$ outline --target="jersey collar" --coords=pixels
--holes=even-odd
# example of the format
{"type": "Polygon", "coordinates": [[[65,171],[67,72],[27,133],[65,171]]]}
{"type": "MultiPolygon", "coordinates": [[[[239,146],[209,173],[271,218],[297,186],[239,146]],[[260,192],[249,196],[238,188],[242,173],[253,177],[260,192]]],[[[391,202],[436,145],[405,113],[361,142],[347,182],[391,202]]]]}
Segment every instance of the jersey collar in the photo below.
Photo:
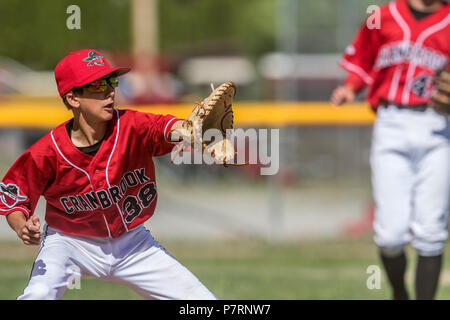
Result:
{"type": "Polygon", "coordinates": [[[119,112],[116,108],[112,119],[108,123],[103,142],[95,156],[89,155],[79,150],[72,142],[66,129],[66,124],[74,119],[71,119],[63,123],[57,127],[51,132],[54,143],[58,153],[64,161],[70,165],[85,169],[93,165],[99,158],[102,160],[110,158],[110,153],[114,152],[113,147],[116,143],[119,118],[119,112]]]}

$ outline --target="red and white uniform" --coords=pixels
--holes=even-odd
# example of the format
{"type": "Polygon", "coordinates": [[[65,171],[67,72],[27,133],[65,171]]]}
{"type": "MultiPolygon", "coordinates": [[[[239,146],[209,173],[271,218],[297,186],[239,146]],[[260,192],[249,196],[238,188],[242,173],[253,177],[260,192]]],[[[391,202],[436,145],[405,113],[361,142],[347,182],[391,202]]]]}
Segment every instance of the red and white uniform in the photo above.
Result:
{"type": "Polygon", "coordinates": [[[377,108],[381,101],[405,106],[427,104],[432,88],[432,77],[437,70],[442,68],[447,64],[450,53],[450,43],[449,39],[450,29],[450,4],[444,4],[438,11],[423,19],[416,20],[408,7],[407,0],[400,0],[381,7],[379,14],[380,25],[365,23],[358,32],[352,43],[348,46],[342,59],[339,64],[350,73],[344,84],[350,84],[358,92],[365,84],[370,86],[368,101],[373,108],[377,108]]]}
{"type": "Polygon", "coordinates": [[[93,157],[82,152],[74,146],[66,130],[66,122],[56,128],[42,138],[20,157],[7,173],[1,183],[3,188],[0,200],[0,213],[6,215],[16,210],[21,211],[28,216],[32,215],[40,196],[43,195],[47,202],[45,220],[50,226],[67,234],[83,236],[116,238],[146,221],[153,215],[157,200],[157,190],[154,165],[152,157],[169,153],[174,145],[167,140],[168,132],[178,119],[170,115],[159,115],[143,113],[130,110],[116,110],[114,117],[109,123],[103,142],[97,154],[93,157]]]}
{"type": "Polygon", "coordinates": [[[66,121],[41,139],[20,157],[7,173],[0,185],[0,212],[5,215],[14,211],[21,211],[28,216],[32,215],[40,195],[44,196],[47,202],[44,229],[39,252],[34,263],[29,282],[22,295],[17,299],[60,299],[66,290],[73,288],[74,280],[87,276],[121,283],[130,287],[145,299],[218,299],[195,276],[160,246],[142,223],[154,214],[157,198],[154,163],[152,157],[169,153],[174,145],[167,140],[172,125],[179,119],[170,115],[159,115],[116,109],[114,117],[110,121],[103,141],[95,156],[87,155],[73,145],[66,129],[66,121]]]}

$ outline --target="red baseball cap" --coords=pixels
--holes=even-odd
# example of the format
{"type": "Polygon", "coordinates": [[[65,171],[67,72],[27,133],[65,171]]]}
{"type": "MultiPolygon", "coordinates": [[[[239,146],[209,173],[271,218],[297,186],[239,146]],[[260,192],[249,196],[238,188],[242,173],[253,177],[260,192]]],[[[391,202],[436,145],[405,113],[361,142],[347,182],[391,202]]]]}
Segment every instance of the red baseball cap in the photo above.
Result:
{"type": "Polygon", "coordinates": [[[62,97],[73,88],[82,86],[106,76],[114,72],[118,77],[130,71],[130,68],[126,67],[121,67],[111,68],[105,58],[98,51],[91,49],[84,49],[74,52],[72,52],[58,63],[54,72],[57,85],[60,96],[62,97]]]}

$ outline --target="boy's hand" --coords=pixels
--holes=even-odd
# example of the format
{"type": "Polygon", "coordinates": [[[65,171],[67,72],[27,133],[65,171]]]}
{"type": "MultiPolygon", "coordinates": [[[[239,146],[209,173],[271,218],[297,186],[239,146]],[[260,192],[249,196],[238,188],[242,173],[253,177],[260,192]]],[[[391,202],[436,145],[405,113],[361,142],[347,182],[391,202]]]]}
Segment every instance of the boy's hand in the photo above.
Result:
{"type": "Polygon", "coordinates": [[[17,231],[17,234],[20,239],[27,245],[39,245],[41,240],[40,223],[39,219],[37,216],[33,216],[28,220],[26,221],[24,226],[17,231]]]}

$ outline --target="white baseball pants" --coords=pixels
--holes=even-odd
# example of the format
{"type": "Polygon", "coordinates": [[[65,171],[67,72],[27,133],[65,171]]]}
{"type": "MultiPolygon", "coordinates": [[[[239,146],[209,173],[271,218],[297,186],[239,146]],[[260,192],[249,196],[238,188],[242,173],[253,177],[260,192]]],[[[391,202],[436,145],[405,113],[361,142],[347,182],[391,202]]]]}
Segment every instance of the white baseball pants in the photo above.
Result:
{"type": "MultiPolygon", "coordinates": [[[[32,299],[36,300],[51,299],[60,299],[68,287],[74,286],[75,280],[85,276],[95,277],[102,280],[118,282],[131,288],[145,299],[162,299],[181,300],[196,299],[200,300],[217,299],[195,276],[163,249],[146,228],[142,225],[115,239],[74,236],[63,233],[45,224],[41,247],[34,264],[29,282],[23,293],[18,299],[32,299]]],[[[82,290],[82,281],[80,285],[82,290]]]]}
{"type": "Polygon", "coordinates": [[[442,253],[448,234],[447,230],[450,192],[450,127],[448,118],[437,114],[434,110],[429,108],[422,112],[389,106],[385,108],[379,108],[373,131],[371,151],[371,161],[373,193],[376,206],[374,224],[374,241],[386,255],[395,255],[401,252],[404,246],[409,242],[422,256],[436,256],[442,253]]]}

